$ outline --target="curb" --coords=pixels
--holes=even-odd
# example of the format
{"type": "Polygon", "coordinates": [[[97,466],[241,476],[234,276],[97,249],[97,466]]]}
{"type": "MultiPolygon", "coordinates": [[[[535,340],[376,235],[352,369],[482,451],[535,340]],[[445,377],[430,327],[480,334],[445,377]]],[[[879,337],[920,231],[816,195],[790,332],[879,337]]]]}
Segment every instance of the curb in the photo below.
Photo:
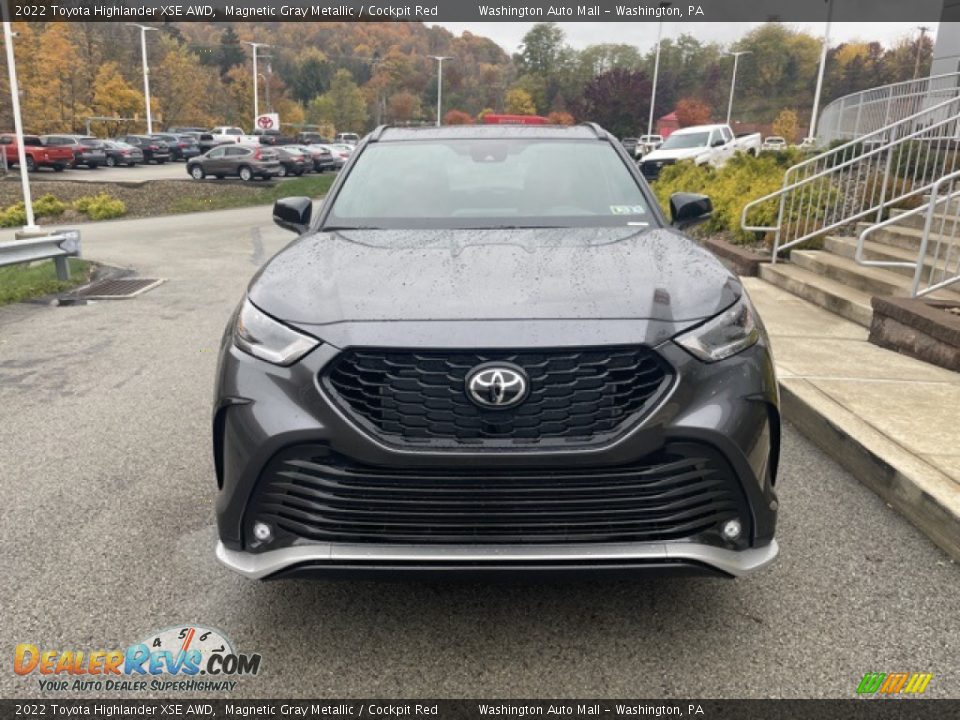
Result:
{"type": "Polygon", "coordinates": [[[955,482],[866,423],[840,404],[831,399],[802,378],[782,378],[780,382],[783,417],[793,424],[807,438],[921,530],[925,535],[954,559],[960,563],[960,493],[955,482]]]}

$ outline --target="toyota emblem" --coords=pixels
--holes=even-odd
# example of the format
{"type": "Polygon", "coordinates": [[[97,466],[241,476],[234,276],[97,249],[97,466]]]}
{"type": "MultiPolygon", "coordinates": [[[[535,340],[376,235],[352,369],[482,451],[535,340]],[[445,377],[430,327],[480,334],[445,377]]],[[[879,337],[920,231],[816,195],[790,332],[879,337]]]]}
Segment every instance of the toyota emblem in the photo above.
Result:
{"type": "Polygon", "coordinates": [[[491,409],[504,409],[514,407],[525,399],[529,390],[528,378],[522,368],[504,363],[489,363],[475,367],[468,375],[466,379],[467,394],[473,402],[481,407],[491,409]]]}

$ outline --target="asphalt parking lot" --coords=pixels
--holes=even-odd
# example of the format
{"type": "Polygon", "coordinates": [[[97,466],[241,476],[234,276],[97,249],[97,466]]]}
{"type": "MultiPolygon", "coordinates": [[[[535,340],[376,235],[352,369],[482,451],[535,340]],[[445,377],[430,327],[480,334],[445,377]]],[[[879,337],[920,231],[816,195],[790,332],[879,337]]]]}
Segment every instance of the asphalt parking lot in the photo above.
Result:
{"type": "MultiPolygon", "coordinates": [[[[64,180],[90,182],[139,182],[157,180],[181,180],[190,179],[186,169],[186,163],[182,161],[171,161],[161,165],[153,164],[138,165],[133,167],[120,167],[110,168],[105,166],[92,169],[81,167],[68,169],[58,173],[45,169],[31,175],[31,179],[44,180],[64,180]]],[[[211,177],[202,182],[217,183],[217,179],[211,177]]],[[[277,180],[282,180],[287,178],[273,178],[277,180]]]]}
{"type": "MultiPolygon", "coordinates": [[[[0,585],[0,645],[11,657],[15,644],[28,641],[50,649],[122,648],[161,628],[190,622],[220,628],[242,652],[262,654],[262,673],[242,681],[230,697],[851,697],[864,672],[933,672],[928,697],[960,697],[959,568],[913,527],[787,426],[781,468],[780,560],[765,572],[737,581],[692,578],[493,586],[290,581],[258,584],[230,573],[213,559],[215,480],[209,450],[210,401],[217,348],[225,321],[257,268],[294,236],[271,225],[266,207],[163,219],[117,221],[83,226],[84,256],[168,281],[136,299],[59,308],[37,303],[0,308],[0,479],[4,581],[0,585]]],[[[17,677],[8,666],[0,675],[0,697],[47,697],[32,678],[17,677]]]]}

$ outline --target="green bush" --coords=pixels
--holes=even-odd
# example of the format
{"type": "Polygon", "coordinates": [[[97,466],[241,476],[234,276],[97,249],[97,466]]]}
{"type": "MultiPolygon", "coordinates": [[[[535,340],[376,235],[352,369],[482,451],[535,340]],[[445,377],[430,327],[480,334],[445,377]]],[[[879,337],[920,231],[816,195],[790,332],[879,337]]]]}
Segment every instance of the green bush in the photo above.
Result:
{"type": "MultiPolygon", "coordinates": [[[[34,215],[36,218],[58,216],[63,213],[67,206],[51,194],[46,194],[33,202],[34,215]]],[[[25,204],[21,201],[0,210],[0,227],[14,227],[21,226],[26,224],[25,204]]]]}
{"type": "Polygon", "coordinates": [[[126,213],[126,207],[124,201],[114,198],[105,192],[94,196],[83,196],[74,201],[73,208],[86,215],[92,220],[101,220],[114,218],[122,216],[126,213]]]}

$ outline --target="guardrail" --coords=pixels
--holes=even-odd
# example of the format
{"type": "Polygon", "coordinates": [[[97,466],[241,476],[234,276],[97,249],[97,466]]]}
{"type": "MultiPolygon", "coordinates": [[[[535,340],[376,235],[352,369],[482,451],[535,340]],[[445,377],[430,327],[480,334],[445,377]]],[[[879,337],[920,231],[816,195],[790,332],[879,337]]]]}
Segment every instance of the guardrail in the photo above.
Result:
{"type": "Polygon", "coordinates": [[[79,230],[63,230],[48,236],[27,238],[19,240],[0,242],[0,267],[48,259],[54,259],[58,280],[69,281],[68,257],[81,257],[81,244],[79,230]]]}
{"type": "Polygon", "coordinates": [[[960,97],[955,97],[883,127],[791,167],[785,172],[782,188],[747,204],[740,215],[743,230],[774,233],[772,263],[777,261],[778,253],[803,242],[869,217],[876,222],[882,221],[884,211],[908,198],[927,192],[937,180],[960,169],[960,97]],[[755,224],[770,218],[774,219],[771,224],[755,224]]]}
{"type": "Polygon", "coordinates": [[[855,259],[861,265],[888,268],[901,267],[915,270],[911,293],[914,298],[930,294],[960,281],[960,216],[958,212],[960,200],[960,172],[954,172],[939,179],[930,189],[930,200],[924,205],[871,226],[859,234],[855,259]],[[899,224],[908,218],[919,216],[925,217],[916,261],[875,260],[866,258],[865,243],[871,236],[885,229],[899,224]]]}
{"type": "Polygon", "coordinates": [[[824,108],[818,121],[817,141],[821,147],[839,140],[853,140],[908,117],[934,105],[960,96],[960,72],[946,74],[885,85],[850,94],[837,99],[824,108]]]}

